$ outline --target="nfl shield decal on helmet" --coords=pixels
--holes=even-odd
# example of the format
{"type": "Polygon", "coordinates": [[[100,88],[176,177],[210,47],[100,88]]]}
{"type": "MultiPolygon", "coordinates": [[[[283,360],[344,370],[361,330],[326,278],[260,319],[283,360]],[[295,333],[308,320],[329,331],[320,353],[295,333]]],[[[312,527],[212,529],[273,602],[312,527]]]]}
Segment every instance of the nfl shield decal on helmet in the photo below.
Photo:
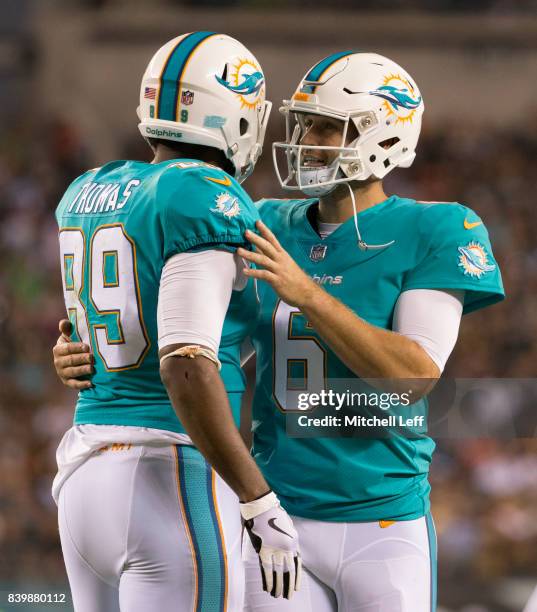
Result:
{"type": "Polygon", "coordinates": [[[310,257],[311,262],[317,262],[322,261],[325,257],[327,250],[327,245],[319,244],[311,246],[310,257]]]}
{"type": "Polygon", "coordinates": [[[234,196],[227,192],[223,192],[216,197],[216,207],[211,209],[210,208],[211,212],[223,214],[222,215],[227,218],[231,218],[235,217],[239,215],[241,211],[239,203],[238,198],[234,196]]]}
{"type": "Polygon", "coordinates": [[[186,90],[181,93],[181,103],[184,105],[192,105],[194,100],[194,92],[193,92],[189,90],[186,90]]]}
{"type": "Polygon", "coordinates": [[[473,241],[463,247],[458,247],[459,257],[459,261],[458,265],[465,275],[471,276],[477,278],[481,278],[483,275],[496,269],[496,264],[488,264],[488,255],[484,247],[478,242],[473,241]]]}

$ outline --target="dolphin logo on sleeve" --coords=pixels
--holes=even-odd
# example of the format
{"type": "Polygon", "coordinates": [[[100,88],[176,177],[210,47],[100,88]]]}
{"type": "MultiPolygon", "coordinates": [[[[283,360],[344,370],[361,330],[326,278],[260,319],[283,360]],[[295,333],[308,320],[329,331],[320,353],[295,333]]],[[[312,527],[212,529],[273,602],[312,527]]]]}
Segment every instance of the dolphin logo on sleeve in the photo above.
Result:
{"type": "Polygon", "coordinates": [[[494,271],[497,265],[488,263],[488,256],[484,247],[480,244],[476,242],[472,242],[467,245],[458,247],[459,257],[459,266],[465,275],[471,276],[479,279],[485,274],[494,271]]]}
{"type": "Polygon", "coordinates": [[[218,194],[215,200],[216,206],[209,210],[214,213],[218,213],[222,214],[225,218],[231,218],[235,217],[239,215],[241,211],[240,205],[237,197],[233,196],[227,192],[222,193],[218,194]]]}

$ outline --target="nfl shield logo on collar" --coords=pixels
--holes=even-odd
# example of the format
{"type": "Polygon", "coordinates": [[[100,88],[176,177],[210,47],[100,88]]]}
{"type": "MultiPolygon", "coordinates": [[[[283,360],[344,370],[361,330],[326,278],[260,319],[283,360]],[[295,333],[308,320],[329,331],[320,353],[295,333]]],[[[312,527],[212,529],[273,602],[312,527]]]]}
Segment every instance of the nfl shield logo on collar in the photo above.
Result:
{"type": "Polygon", "coordinates": [[[181,97],[181,103],[184,105],[190,105],[193,103],[194,99],[194,92],[193,92],[189,90],[186,90],[182,92],[181,97]]]}
{"type": "Polygon", "coordinates": [[[317,262],[322,261],[325,257],[327,250],[327,245],[318,244],[312,246],[309,257],[312,262],[317,262]]]}

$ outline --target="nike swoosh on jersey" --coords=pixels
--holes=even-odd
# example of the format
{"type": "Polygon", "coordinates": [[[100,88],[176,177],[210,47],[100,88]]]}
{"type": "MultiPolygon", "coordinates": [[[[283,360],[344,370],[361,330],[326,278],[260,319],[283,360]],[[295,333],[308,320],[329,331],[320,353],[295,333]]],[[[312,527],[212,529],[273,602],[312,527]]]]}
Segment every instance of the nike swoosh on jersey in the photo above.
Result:
{"type": "Polygon", "coordinates": [[[386,528],[396,523],[395,522],[395,521],[384,520],[380,520],[379,522],[379,526],[382,528],[386,528]]]}
{"type": "Polygon", "coordinates": [[[275,524],[275,518],[272,518],[268,520],[268,524],[275,530],[283,534],[288,536],[288,537],[292,538],[292,536],[280,528],[275,524]]]}
{"type": "Polygon", "coordinates": [[[231,179],[228,177],[221,179],[210,177],[204,177],[205,179],[218,184],[225,186],[229,186],[233,183],[231,183],[231,179]]]}
{"type": "Polygon", "coordinates": [[[467,230],[472,229],[482,224],[482,221],[473,222],[469,222],[466,218],[464,221],[464,228],[467,230]]]}

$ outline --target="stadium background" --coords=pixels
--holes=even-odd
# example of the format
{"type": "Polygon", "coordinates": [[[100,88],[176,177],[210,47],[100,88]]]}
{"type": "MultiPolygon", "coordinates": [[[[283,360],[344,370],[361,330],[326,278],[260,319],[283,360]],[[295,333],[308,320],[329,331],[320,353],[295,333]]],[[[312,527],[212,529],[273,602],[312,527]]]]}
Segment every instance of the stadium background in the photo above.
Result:
{"type": "MultiPolygon", "coordinates": [[[[503,275],[509,300],[464,319],[457,349],[449,362],[448,373],[459,377],[532,378],[537,371],[537,250],[534,178],[537,153],[537,105],[534,98],[537,69],[537,3],[533,0],[463,0],[332,1],[326,6],[301,0],[170,1],[112,0],[1,0],[0,5],[0,428],[0,610],[11,609],[4,603],[7,591],[34,592],[67,591],[51,492],[57,442],[70,423],[75,396],[59,384],[53,373],[50,349],[57,335],[56,322],[63,313],[54,208],[69,181],[82,171],[113,158],[149,159],[149,151],[137,133],[135,112],[139,79],[152,52],[173,35],[197,29],[212,29],[236,36],[259,57],[268,79],[268,97],[275,103],[266,143],[282,136],[282,123],[276,109],[308,67],[329,52],[349,48],[376,50],[406,66],[420,85],[426,104],[424,129],[415,164],[410,170],[396,171],[387,180],[388,191],[428,200],[457,200],[472,206],[486,221],[503,275]]],[[[537,446],[534,439],[483,439],[441,440],[432,466],[433,508],[438,532],[440,556],[439,591],[443,612],[513,612],[521,610],[537,578],[537,446]]],[[[264,158],[246,185],[253,198],[279,194],[267,145],[264,158]]],[[[504,418],[509,419],[509,397],[497,397],[504,418]]]]}

